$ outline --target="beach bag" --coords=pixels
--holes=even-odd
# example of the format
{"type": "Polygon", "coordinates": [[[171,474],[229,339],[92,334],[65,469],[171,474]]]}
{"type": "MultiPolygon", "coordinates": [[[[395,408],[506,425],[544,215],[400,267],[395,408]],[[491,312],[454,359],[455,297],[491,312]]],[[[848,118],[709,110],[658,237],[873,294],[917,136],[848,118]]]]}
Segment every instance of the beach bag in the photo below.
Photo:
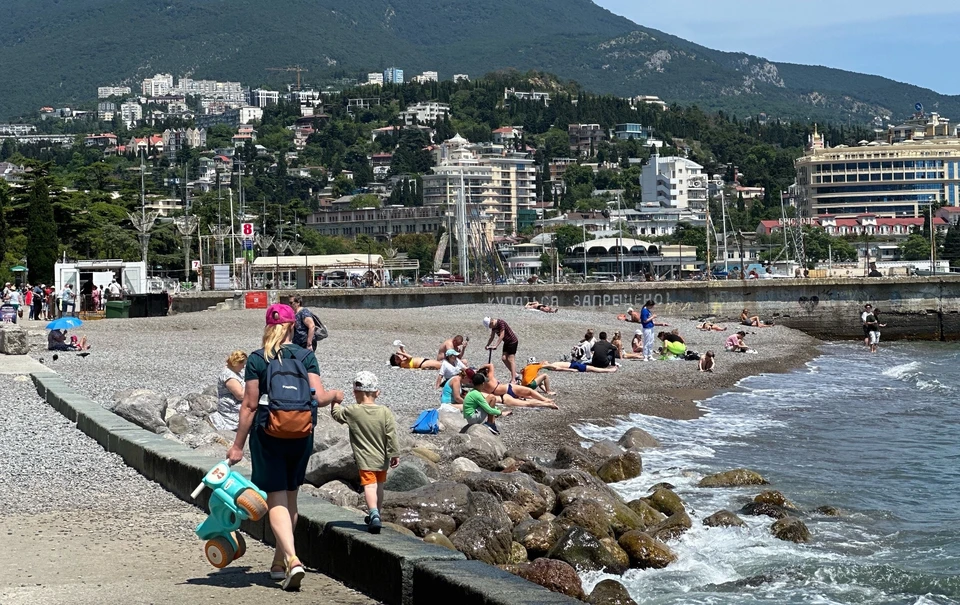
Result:
{"type": "Polygon", "coordinates": [[[588,357],[590,352],[588,348],[590,346],[586,343],[581,343],[574,346],[571,351],[571,359],[577,361],[583,360],[584,358],[588,357]]]}
{"type": "Polygon", "coordinates": [[[418,434],[438,434],[440,429],[439,426],[439,413],[437,409],[432,409],[421,412],[417,419],[411,428],[413,433],[418,434]]]}
{"type": "MultiPolygon", "coordinates": [[[[284,358],[282,350],[268,363],[266,375],[266,393],[269,404],[258,406],[259,424],[268,435],[283,439],[294,439],[305,438],[312,434],[317,416],[317,406],[310,388],[307,371],[304,364],[306,358],[311,352],[299,347],[292,357],[284,358]]],[[[263,348],[253,353],[265,359],[263,348]]]]}
{"type": "Polygon", "coordinates": [[[687,350],[684,356],[684,359],[690,361],[698,361],[702,358],[697,352],[691,350],[687,350]]]}

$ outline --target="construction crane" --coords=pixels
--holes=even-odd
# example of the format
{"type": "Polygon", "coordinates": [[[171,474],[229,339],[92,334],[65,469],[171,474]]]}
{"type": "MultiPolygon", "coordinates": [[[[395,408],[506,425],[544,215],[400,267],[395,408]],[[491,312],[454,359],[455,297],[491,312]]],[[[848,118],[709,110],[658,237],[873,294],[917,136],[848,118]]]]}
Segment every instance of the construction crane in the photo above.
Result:
{"type": "Polygon", "coordinates": [[[299,91],[301,90],[301,72],[308,72],[308,69],[302,68],[299,64],[294,66],[285,67],[277,68],[266,68],[270,71],[287,72],[296,72],[297,76],[297,86],[296,90],[299,91]]]}

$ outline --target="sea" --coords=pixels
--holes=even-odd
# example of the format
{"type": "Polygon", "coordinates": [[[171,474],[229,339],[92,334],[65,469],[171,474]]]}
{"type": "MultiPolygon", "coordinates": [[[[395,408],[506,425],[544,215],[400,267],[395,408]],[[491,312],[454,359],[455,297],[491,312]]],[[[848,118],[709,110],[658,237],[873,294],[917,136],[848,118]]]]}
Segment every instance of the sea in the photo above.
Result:
{"type": "Polygon", "coordinates": [[[694,527],[671,545],[678,561],[662,570],[630,570],[621,578],[598,573],[582,573],[585,591],[607,576],[620,580],[639,604],[960,604],[960,345],[946,343],[883,343],[879,352],[871,355],[861,343],[826,343],[819,358],[790,373],[753,376],[700,404],[706,413],[698,419],[683,421],[636,415],[618,419],[613,426],[578,425],[574,428],[585,441],[617,438],[632,425],[646,430],[663,442],[660,449],[644,450],[642,476],[613,486],[628,500],[648,495],[652,485],[670,482],[689,508],[694,527]],[[707,528],[700,520],[723,508],[736,512],[762,489],[777,489],[801,509],[813,539],[804,545],[781,541],[769,534],[773,518],[742,516],[747,528],[707,528]],[[745,466],[762,474],[772,485],[763,488],[707,489],[695,486],[703,475],[745,466]],[[814,511],[824,505],[839,508],[843,515],[834,518],[814,511]]]}

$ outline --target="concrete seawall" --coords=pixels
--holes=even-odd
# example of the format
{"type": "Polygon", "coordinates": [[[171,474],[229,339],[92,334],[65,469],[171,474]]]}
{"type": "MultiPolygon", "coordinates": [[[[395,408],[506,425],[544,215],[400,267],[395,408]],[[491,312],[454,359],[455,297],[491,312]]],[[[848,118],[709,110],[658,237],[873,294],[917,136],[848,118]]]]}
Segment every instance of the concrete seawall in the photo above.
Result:
{"type": "MultiPolygon", "coordinates": [[[[388,530],[376,536],[367,533],[361,514],[331,504],[321,499],[301,494],[298,503],[300,516],[295,532],[297,553],[304,563],[381,602],[393,605],[432,605],[439,602],[454,602],[458,605],[495,605],[574,604],[578,601],[553,592],[481,562],[465,560],[464,555],[388,530]]],[[[185,446],[145,430],[112,413],[96,402],[75,392],[55,373],[44,371],[31,374],[39,395],[106,450],[118,454],[126,464],[183,500],[207,510],[208,489],[195,502],[189,495],[208,470],[220,460],[197,454],[185,446]]],[[[257,522],[243,524],[242,529],[254,538],[272,544],[273,538],[265,518],[257,522]]],[[[240,563],[267,566],[269,561],[240,563]]],[[[202,543],[198,538],[196,546],[200,551],[202,543]]]]}
{"type": "MultiPolygon", "coordinates": [[[[629,305],[637,308],[650,299],[655,300],[660,315],[691,318],[716,317],[718,321],[734,321],[745,307],[765,320],[772,320],[823,339],[862,338],[859,315],[865,302],[871,303],[882,312],[884,339],[960,340],[960,274],[931,277],[868,279],[793,279],[699,282],[665,282],[541,285],[468,286],[428,288],[396,288],[345,290],[270,291],[271,297],[303,296],[307,306],[361,309],[385,309],[464,304],[479,304],[520,306],[534,299],[555,306],[605,309],[613,313],[624,312],[629,305]]],[[[190,312],[204,310],[225,298],[224,293],[197,293],[175,297],[173,312],[190,312]]]]}

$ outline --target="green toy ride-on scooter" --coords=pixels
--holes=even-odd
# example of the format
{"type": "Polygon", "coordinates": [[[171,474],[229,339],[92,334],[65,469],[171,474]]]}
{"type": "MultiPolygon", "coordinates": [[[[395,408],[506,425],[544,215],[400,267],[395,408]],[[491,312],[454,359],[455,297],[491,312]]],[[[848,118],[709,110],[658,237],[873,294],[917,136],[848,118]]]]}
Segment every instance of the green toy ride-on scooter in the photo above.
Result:
{"type": "Polygon", "coordinates": [[[196,527],[195,532],[202,540],[206,540],[204,551],[209,562],[219,570],[244,555],[246,548],[245,542],[238,530],[243,520],[259,521],[268,511],[265,493],[258,489],[252,482],[230,468],[226,460],[210,469],[196,489],[192,492],[191,497],[196,499],[205,488],[209,487],[212,491],[209,501],[210,516],[196,527]]]}

